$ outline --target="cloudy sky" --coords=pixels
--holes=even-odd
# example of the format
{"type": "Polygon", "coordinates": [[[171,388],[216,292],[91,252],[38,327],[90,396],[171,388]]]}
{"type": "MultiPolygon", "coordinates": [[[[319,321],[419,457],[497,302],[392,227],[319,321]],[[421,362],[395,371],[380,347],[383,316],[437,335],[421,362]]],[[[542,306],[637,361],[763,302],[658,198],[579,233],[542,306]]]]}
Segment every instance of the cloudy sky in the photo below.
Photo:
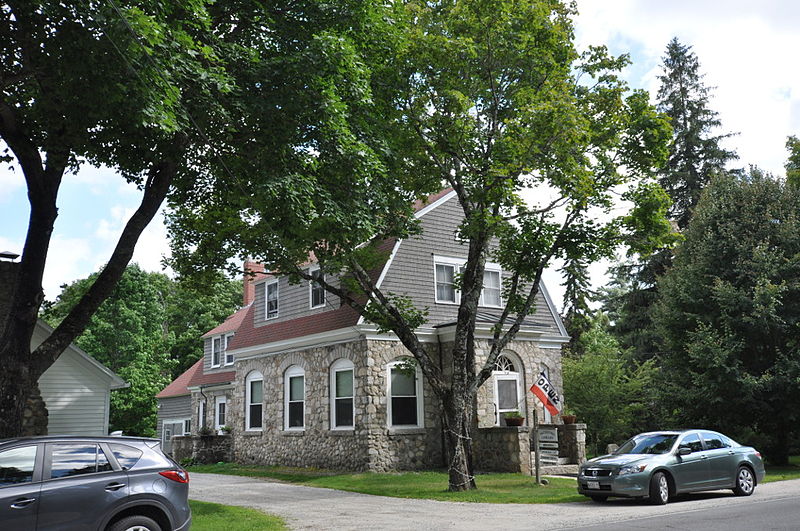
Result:
{"type": "MultiPolygon", "coordinates": [[[[707,86],[716,87],[710,105],[719,112],[725,131],[739,133],[727,142],[740,156],[739,167],[752,164],[781,175],[786,156],[784,145],[787,134],[800,134],[800,13],[800,3],[795,0],[728,1],[702,0],[578,0],[580,15],[576,21],[576,37],[579,47],[605,43],[614,54],[629,53],[634,63],[624,74],[632,87],[648,89],[653,95],[657,89],[661,58],[667,43],[673,36],[692,46],[700,61],[707,86]]],[[[60,285],[86,276],[100,267],[107,259],[125,222],[138,204],[139,193],[109,171],[89,168],[64,179],[58,203],[59,210],[44,280],[46,298],[53,299],[60,291],[60,285]]],[[[0,250],[21,252],[27,227],[28,207],[24,183],[21,174],[3,169],[0,173],[0,250]]],[[[161,215],[143,234],[133,259],[147,270],[160,270],[161,257],[168,252],[163,219],[161,215]]],[[[552,272],[545,280],[558,305],[563,293],[558,275],[552,272]]],[[[601,285],[606,264],[593,267],[594,282],[601,285]]]]}

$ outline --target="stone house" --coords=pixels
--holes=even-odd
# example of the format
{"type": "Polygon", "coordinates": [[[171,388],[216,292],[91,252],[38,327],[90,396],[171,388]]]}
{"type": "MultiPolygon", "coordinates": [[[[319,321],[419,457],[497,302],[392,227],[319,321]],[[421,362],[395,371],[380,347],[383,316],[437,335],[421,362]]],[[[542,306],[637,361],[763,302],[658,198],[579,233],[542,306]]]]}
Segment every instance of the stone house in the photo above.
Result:
{"type": "MultiPolygon", "coordinates": [[[[245,281],[244,308],[204,336],[205,354],[202,360],[160,393],[159,430],[174,419],[187,435],[196,434],[199,426],[230,428],[231,457],[240,462],[372,471],[441,467],[444,462],[439,405],[418,368],[415,375],[401,365],[408,352],[393,334],[379,333],[376,327],[315,283],[290,284],[288,279],[267,275],[255,263],[245,264],[256,276],[245,281]],[[181,405],[180,415],[171,405],[181,405]]],[[[541,284],[535,310],[498,360],[493,377],[479,389],[474,441],[476,468],[486,470],[530,471],[529,433],[534,414],[540,423],[558,423],[527,390],[542,370],[557,388],[562,390],[561,347],[569,338],[545,287],[541,284]],[[518,410],[527,418],[523,427],[506,427],[503,412],[518,410]]],[[[383,242],[388,258],[374,275],[381,290],[408,295],[416,306],[428,309],[428,322],[417,330],[419,338],[435,353],[447,352],[448,343],[453,342],[459,297],[453,281],[467,257],[467,246],[455,233],[463,215],[454,192],[447,189],[416,206],[423,232],[408,240],[383,242]]],[[[478,357],[487,355],[491,329],[501,309],[501,280],[504,274],[498,264],[487,263],[476,331],[478,357]]]]}

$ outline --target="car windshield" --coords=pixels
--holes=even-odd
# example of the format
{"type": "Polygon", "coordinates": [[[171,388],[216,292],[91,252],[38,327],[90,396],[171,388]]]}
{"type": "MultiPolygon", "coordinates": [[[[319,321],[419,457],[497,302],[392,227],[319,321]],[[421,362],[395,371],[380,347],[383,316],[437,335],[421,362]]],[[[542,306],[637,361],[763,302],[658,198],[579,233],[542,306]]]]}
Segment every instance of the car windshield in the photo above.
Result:
{"type": "Polygon", "coordinates": [[[632,438],[622,445],[619,449],[614,452],[616,454],[663,454],[668,452],[674,444],[678,436],[677,434],[642,434],[632,438]]]}

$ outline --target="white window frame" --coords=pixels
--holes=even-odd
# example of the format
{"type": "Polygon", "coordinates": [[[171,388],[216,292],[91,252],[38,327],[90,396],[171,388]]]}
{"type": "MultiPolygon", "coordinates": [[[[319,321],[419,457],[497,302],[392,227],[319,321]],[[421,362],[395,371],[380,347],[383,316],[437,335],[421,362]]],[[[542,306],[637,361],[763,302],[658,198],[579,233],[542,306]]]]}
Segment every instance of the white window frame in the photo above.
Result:
{"type": "Polygon", "coordinates": [[[200,399],[198,406],[198,431],[207,426],[206,421],[206,404],[204,399],[200,399]]]}
{"type": "MultiPolygon", "coordinates": [[[[462,269],[466,263],[466,259],[434,255],[434,263],[433,267],[434,279],[434,299],[437,304],[444,304],[457,305],[461,303],[461,291],[454,287],[455,295],[455,300],[453,301],[439,299],[437,287],[438,284],[437,265],[448,266],[453,267],[454,272],[454,276],[460,274],[462,269]]],[[[503,308],[502,287],[503,278],[501,265],[491,262],[486,262],[484,269],[484,285],[485,283],[485,274],[488,272],[498,274],[501,292],[500,299],[500,305],[490,305],[485,303],[484,298],[484,291],[485,287],[482,289],[478,305],[481,307],[496,308],[503,308]]]]}
{"type": "Polygon", "coordinates": [[[269,320],[278,318],[280,313],[279,309],[280,307],[280,296],[278,282],[279,284],[279,279],[273,279],[275,280],[268,281],[263,284],[264,288],[264,316],[265,320],[269,320]],[[269,309],[269,290],[271,286],[275,286],[275,295],[276,307],[274,315],[270,316],[269,309]]]}
{"type": "Polygon", "coordinates": [[[306,402],[305,398],[306,392],[305,371],[300,365],[293,365],[286,370],[284,374],[284,430],[289,431],[305,431],[306,406],[306,402]],[[302,425],[289,427],[290,413],[289,408],[290,386],[291,378],[303,377],[302,420],[302,425]]]}
{"type": "Polygon", "coordinates": [[[227,397],[224,395],[219,395],[215,397],[214,406],[214,423],[216,431],[220,431],[222,426],[226,426],[228,413],[227,404],[227,397]],[[224,422],[220,422],[220,405],[224,405],[225,412],[224,413],[224,422]]]}
{"type": "Polygon", "coordinates": [[[392,399],[393,397],[391,389],[391,372],[393,368],[403,363],[403,360],[397,360],[387,364],[386,371],[387,422],[388,427],[394,429],[407,429],[424,428],[424,404],[422,374],[419,365],[416,365],[415,376],[415,385],[417,413],[417,425],[403,424],[396,425],[392,424],[392,399]]]}
{"type": "Polygon", "coordinates": [[[183,420],[183,435],[189,435],[191,432],[191,418],[188,418],[183,420]]]}
{"type": "Polygon", "coordinates": [[[484,278],[483,285],[479,301],[478,306],[494,308],[503,308],[502,289],[502,272],[500,268],[491,267],[487,264],[484,271],[484,278]],[[486,281],[486,274],[496,273],[498,278],[499,304],[497,305],[489,304],[485,301],[486,281]]]}
{"type": "Polygon", "coordinates": [[[354,430],[355,420],[355,374],[354,365],[351,360],[343,358],[335,361],[331,366],[330,373],[330,429],[335,430],[350,431],[354,430]],[[353,410],[351,416],[353,424],[348,426],[338,426],[336,422],[336,402],[338,398],[336,395],[336,375],[340,372],[345,372],[349,371],[353,373],[351,395],[350,397],[353,410]]]}
{"type": "Polygon", "coordinates": [[[264,421],[264,379],[262,374],[258,371],[251,371],[247,376],[245,380],[245,431],[252,432],[259,432],[263,431],[264,421]],[[257,427],[252,427],[251,416],[251,406],[257,405],[251,401],[251,384],[256,381],[260,382],[262,391],[261,412],[261,426],[257,427]]]}
{"type": "MultiPolygon", "coordinates": [[[[321,285],[317,283],[313,280],[308,280],[309,292],[309,308],[312,309],[324,307],[326,303],[327,295],[326,291],[321,285]],[[314,295],[315,284],[321,289],[322,293],[322,302],[316,305],[313,304],[313,293],[314,295]]],[[[310,275],[312,275],[320,270],[320,266],[311,266],[308,271],[310,275]]],[[[323,272],[320,277],[324,280],[325,276],[323,272]]]]}
{"type": "MultiPolygon", "coordinates": [[[[191,419],[189,418],[177,418],[173,419],[162,419],[162,443],[166,442],[166,438],[165,434],[168,425],[181,424],[182,428],[182,433],[179,435],[190,435],[191,419]],[[189,424],[187,427],[187,422],[189,424]]],[[[171,436],[176,436],[176,433],[172,433],[171,436]]]]}
{"type": "Polygon", "coordinates": [[[495,426],[502,426],[501,419],[504,413],[511,411],[519,411],[522,416],[525,417],[525,403],[523,399],[525,396],[522,387],[521,373],[518,371],[521,369],[520,362],[513,357],[501,353],[501,355],[507,358],[513,364],[516,371],[503,371],[493,370],[492,374],[494,378],[494,392],[495,426]],[[517,405],[512,409],[501,409],[499,402],[499,381],[514,381],[517,392],[517,405]]]}
{"type": "Polygon", "coordinates": [[[224,336],[217,335],[211,338],[211,362],[210,366],[213,368],[220,367],[222,363],[224,352],[223,348],[224,336]]]}
{"type": "Polygon", "coordinates": [[[224,335],[224,349],[222,354],[222,358],[225,366],[231,366],[234,362],[234,358],[231,353],[229,360],[228,347],[231,341],[235,334],[231,333],[224,335]]]}

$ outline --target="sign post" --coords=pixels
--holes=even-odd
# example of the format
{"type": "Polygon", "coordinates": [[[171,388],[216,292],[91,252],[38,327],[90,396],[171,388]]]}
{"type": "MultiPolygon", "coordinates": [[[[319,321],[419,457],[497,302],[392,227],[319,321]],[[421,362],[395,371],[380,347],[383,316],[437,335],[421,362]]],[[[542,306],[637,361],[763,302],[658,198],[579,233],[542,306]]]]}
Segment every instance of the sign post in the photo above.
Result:
{"type": "MultiPolygon", "coordinates": [[[[530,391],[539,399],[552,415],[557,415],[560,411],[561,406],[559,395],[548,379],[544,371],[539,374],[535,383],[531,386],[530,391]]],[[[541,483],[541,456],[544,444],[548,447],[547,452],[551,452],[551,445],[556,442],[555,458],[555,462],[558,463],[557,438],[557,431],[555,435],[549,433],[546,442],[540,442],[540,437],[538,423],[538,411],[534,407],[533,424],[533,447],[535,451],[535,480],[537,485],[541,483]]],[[[548,455],[547,460],[551,462],[551,456],[548,455]]]]}

